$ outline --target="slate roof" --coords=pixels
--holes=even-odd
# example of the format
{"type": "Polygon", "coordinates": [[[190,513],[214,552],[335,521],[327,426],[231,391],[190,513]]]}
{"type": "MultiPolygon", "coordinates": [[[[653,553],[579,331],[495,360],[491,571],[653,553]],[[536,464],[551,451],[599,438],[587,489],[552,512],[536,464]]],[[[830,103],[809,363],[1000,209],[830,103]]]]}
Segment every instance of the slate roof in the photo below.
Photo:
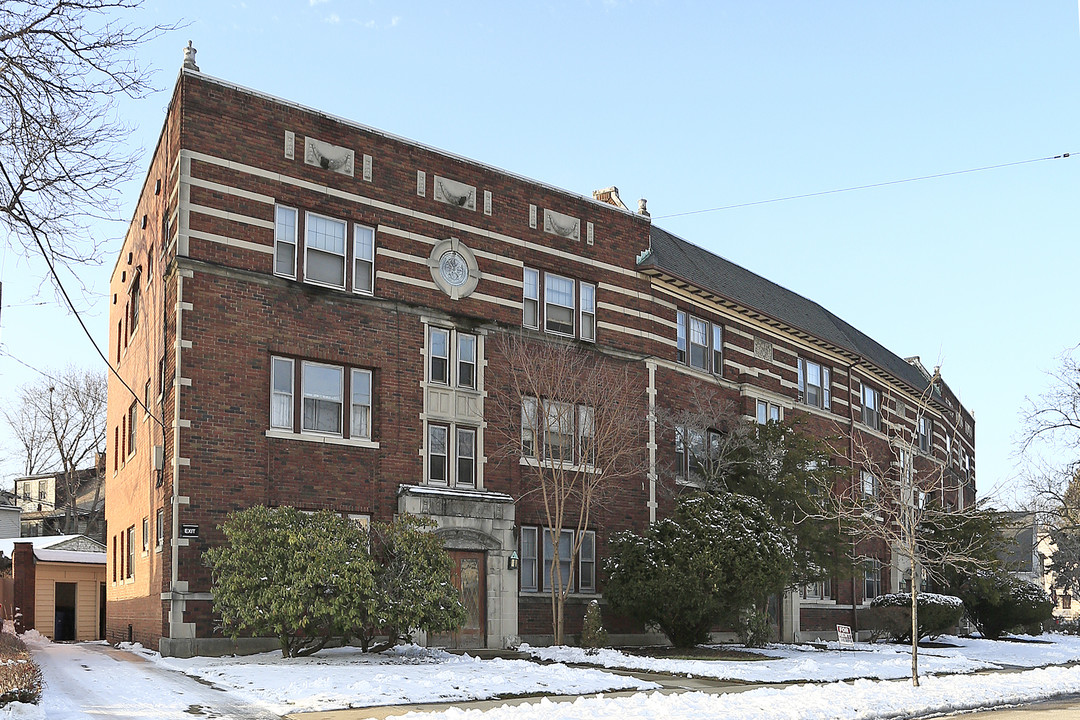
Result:
{"type": "Polygon", "coordinates": [[[868,336],[818,304],[654,225],[650,232],[650,252],[637,266],[642,270],[653,268],[805,332],[839,348],[852,352],[918,391],[925,389],[927,380],[918,369],[868,336]]]}

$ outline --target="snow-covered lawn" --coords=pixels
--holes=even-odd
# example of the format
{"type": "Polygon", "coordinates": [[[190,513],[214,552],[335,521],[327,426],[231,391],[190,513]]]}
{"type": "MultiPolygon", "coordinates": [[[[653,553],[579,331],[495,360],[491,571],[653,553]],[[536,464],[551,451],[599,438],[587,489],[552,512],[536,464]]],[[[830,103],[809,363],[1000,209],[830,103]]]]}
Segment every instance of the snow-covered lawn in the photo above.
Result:
{"type": "MultiPolygon", "coordinates": [[[[607,649],[591,654],[580,648],[562,646],[538,648],[527,646],[521,648],[538,659],[611,668],[621,668],[751,682],[831,681],[858,678],[889,679],[910,676],[911,668],[910,648],[906,645],[857,643],[854,649],[840,649],[835,642],[825,650],[808,645],[773,645],[757,651],[770,659],[747,662],[735,660],[688,660],[646,657],[607,649]]],[[[919,674],[965,673],[1010,666],[1031,668],[1080,660],[1080,636],[1046,635],[1038,638],[1022,637],[1019,641],[993,641],[971,638],[941,637],[938,642],[956,647],[919,648],[919,674]]]]}
{"type": "Polygon", "coordinates": [[[744,720],[863,720],[925,716],[979,708],[1024,704],[1046,699],[1055,695],[1080,692],[1080,667],[1035,669],[1019,673],[965,676],[944,676],[925,678],[918,689],[905,682],[862,680],[815,685],[799,685],[783,689],[764,688],[740,693],[710,694],[696,692],[671,695],[641,693],[622,698],[581,698],[573,702],[559,703],[544,702],[517,706],[504,706],[487,711],[453,709],[438,713],[411,713],[401,716],[402,720],[555,720],[650,720],[663,717],[684,720],[714,720],[718,718],[738,718],[744,720]]]}
{"type": "Polygon", "coordinates": [[[352,648],[327,649],[309,658],[284,659],[278,652],[241,657],[176,659],[164,657],[141,648],[131,649],[160,666],[194,676],[233,693],[240,699],[262,703],[278,713],[398,704],[451,702],[533,694],[583,694],[622,689],[655,689],[658,685],[597,670],[567,667],[561,664],[540,665],[527,660],[481,659],[414,646],[401,646],[385,653],[371,656],[352,648]]]}

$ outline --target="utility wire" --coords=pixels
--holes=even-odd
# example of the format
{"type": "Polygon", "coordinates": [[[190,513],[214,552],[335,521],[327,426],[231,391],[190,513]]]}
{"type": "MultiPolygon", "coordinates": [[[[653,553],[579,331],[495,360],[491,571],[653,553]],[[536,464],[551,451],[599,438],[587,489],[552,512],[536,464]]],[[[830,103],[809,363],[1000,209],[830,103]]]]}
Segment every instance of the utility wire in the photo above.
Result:
{"type": "MultiPolygon", "coordinates": [[[[109,370],[129,392],[138,404],[163,430],[167,429],[161,419],[157,417],[121,376],[97,344],[71,299],[59,276],[39,235],[38,230],[32,223],[28,223],[29,230],[49,270],[51,275],[62,295],[94,349],[105,363],[109,370]]],[[[25,218],[31,217],[22,203],[21,197],[17,197],[16,200],[25,218]]]]}
{"type": "Polygon", "coordinates": [[[1067,152],[1062,154],[1006,163],[908,178],[796,195],[729,205],[665,215],[653,216],[653,219],[662,219],[686,216],[785,201],[887,186],[963,174],[985,171],[995,169],[1070,157],[1072,153],[1067,152]]]}

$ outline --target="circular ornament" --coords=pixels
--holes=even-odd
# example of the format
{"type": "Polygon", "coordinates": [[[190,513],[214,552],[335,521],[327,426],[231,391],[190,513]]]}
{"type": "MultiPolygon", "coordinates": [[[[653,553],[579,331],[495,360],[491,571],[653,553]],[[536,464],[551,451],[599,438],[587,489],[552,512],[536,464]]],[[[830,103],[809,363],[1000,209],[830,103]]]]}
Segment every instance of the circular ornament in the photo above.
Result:
{"type": "Polygon", "coordinates": [[[455,250],[450,249],[443,253],[439,262],[439,272],[446,283],[454,287],[461,287],[469,280],[469,267],[467,262],[463,256],[455,250]]]}

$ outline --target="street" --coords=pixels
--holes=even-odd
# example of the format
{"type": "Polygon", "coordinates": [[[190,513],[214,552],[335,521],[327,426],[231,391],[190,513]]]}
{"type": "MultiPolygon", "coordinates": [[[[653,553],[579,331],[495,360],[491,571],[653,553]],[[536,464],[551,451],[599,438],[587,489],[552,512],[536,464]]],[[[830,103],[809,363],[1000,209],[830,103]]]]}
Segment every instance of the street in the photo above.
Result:
{"type": "Polygon", "coordinates": [[[1080,696],[1073,695],[1063,699],[1041,703],[1037,703],[1021,707],[961,714],[949,717],[962,717],[974,720],[1075,720],[1080,717],[1080,696]]]}

